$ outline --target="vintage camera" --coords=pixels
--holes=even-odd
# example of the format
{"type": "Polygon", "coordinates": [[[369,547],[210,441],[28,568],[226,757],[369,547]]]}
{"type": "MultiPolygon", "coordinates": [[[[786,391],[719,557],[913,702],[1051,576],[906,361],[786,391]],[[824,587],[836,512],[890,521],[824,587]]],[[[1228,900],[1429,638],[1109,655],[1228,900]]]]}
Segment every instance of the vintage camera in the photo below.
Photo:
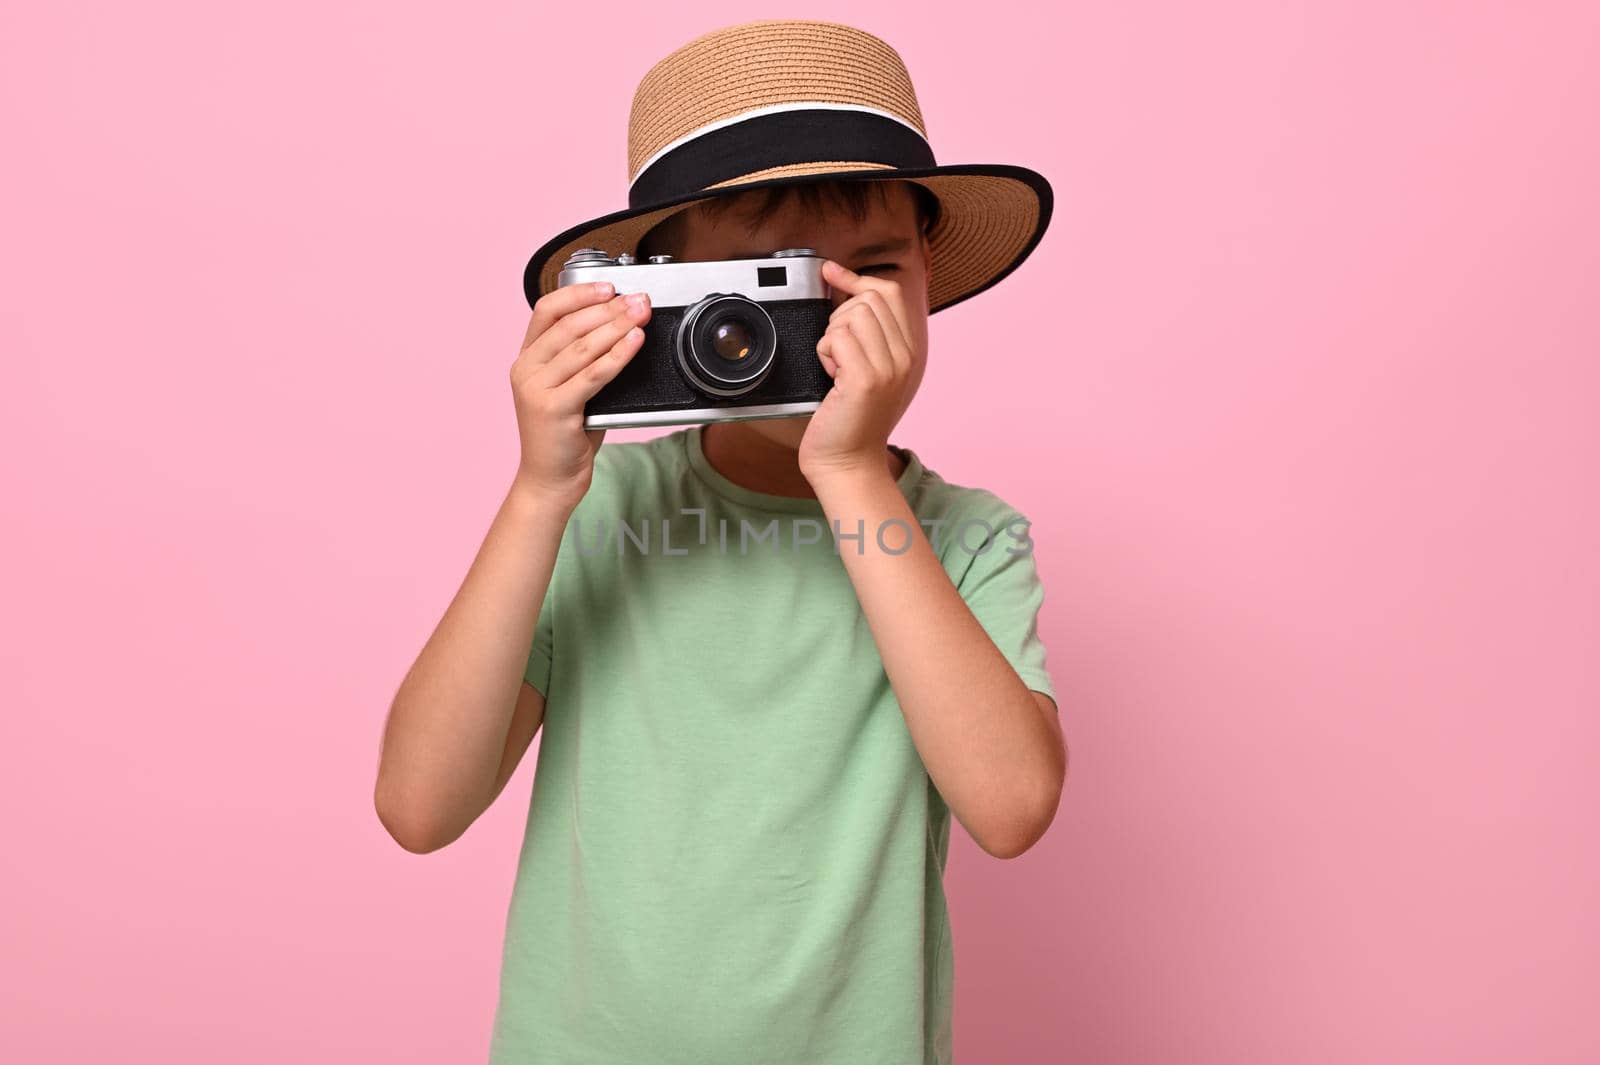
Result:
{"type": "Polygon", "coordinates": [[[559,286],[609,280],[620,294],[644,292],[650,296],[652,312],[642,346],[625,367],[584,407],[586,428],[634,427],[791,416],[814,412],[832,384],[814,349],[826,330],[833,305],[821,273],[822,258],[809,248],[781,249],[765,257],[676,263],[671,256],[657,255],[642,264],[626,254],[612,258],[599,248],[580,248],[563,264],[559,286]]]}

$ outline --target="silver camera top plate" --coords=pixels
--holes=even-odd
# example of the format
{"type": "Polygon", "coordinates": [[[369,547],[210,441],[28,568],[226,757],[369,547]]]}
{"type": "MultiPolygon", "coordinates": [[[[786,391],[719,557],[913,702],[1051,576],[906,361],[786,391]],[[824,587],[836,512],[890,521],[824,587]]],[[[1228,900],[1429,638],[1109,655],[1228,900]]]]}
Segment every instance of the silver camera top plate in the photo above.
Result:
{"type": "Polygon", "coordinates": [[[603,280],[614,284],[618,293],[647,292],[654,307],[689,306],[713,292],[736,293],[758,301],[828,299],[830,289],[820,275],[822,258],[805,249],[784,249],[782,253],[764,257],[701,261],[619,262],[600,253],[585,255],[593,249],[581,249],[572,256],[558,276],[558,286],[603,280]]]}

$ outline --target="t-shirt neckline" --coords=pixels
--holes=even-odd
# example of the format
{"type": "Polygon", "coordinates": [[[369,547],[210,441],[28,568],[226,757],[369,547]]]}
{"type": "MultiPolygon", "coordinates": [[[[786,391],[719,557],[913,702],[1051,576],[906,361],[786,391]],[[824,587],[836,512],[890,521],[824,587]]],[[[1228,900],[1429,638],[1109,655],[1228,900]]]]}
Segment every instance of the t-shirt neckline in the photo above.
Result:
{"type": "MultiPolygon", "coordinates": [[[[702,423],[691,426],[683,435],[687,463],[696,475],[716,494],[740,505],[759,510],[822,515],[824,511],[819,500],[813,497],[796,497],[760,492],[733,482],[711,465],[703,450],[702,434],[706,426],[702,423]]],[[[902,494],[908,496],[922,475],[924,465],[912,449],[890,444],[904,461],[904,467],[896,482],[902,494]]]]}

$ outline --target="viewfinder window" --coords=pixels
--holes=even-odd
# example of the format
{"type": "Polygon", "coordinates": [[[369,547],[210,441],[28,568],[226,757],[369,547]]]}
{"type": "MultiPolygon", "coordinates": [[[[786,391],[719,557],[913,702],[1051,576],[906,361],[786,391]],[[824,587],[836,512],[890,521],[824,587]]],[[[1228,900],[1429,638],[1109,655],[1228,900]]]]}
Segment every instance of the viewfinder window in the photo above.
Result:
{"type": "Polygon", "coordinates": [[[771,267],[758,267],[758,287],[781,287],[787,284],[786,267],[778,266],[771,267]]]}

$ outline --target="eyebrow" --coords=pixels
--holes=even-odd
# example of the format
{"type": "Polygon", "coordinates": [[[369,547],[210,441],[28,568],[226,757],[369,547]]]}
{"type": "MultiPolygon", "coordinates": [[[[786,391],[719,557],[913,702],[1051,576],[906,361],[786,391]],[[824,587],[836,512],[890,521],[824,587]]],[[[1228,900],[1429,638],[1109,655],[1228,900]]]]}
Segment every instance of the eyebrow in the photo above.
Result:
{"type": "Polygon", "coordinates": [[[856,249],[852,256],[854,258],[862,258],[874,255],[899,253],[909,250],[912,242],[906,237],[900,237],[885,240],[865,245],[856,249]]]}

